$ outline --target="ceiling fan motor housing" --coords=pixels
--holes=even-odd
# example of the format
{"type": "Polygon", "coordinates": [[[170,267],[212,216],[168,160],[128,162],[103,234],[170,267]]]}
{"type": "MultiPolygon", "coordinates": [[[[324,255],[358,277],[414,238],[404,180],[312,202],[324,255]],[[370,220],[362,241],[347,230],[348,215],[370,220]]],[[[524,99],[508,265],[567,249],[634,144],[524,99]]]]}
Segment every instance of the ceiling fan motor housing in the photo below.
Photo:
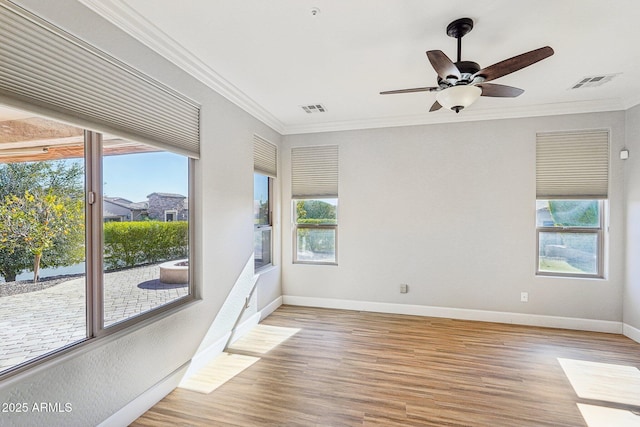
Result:
{"type": "Polygon", "coordinates": [[[464,75],[465,74],[473,75],[481,69],[478,63],[470,61],[460,61],[455,63],[456,67],[459,69],[460,73],[464,75]]]}
{"type": "Polygon", "coordinates": [[[472,83],[474,79],[473,75],[481,69],[479,65],[475,62],[469,61],[460,61],[455,63],[456,66],[460,72],[460,79],[454,76],[449,76],[445,79],[438,77],[437,81],[439,86],[444,88],[456,85],[464,85],[472,83]]]}

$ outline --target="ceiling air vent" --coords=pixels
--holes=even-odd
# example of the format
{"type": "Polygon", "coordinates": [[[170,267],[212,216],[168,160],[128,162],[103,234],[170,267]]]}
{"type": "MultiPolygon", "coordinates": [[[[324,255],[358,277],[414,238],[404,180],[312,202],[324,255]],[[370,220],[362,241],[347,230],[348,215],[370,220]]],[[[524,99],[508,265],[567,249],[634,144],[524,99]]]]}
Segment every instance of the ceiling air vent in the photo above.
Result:
{"type": "Polygon", "coordinates": [[[600,86],[608,82],[614,78],[618,74],[611,74],[609,75],[601,75],[595,76],[585,77],[571,87],[571,89],[576,89],[600,86]]]}
{"type": "Polygon", "coordinates": [[[326,108],[321,104],[312,104],[310,105],[305,105],[300,107],[305,111],[305,112],[309,114],[314,113],[322,113],[326,112],[326,108]]]}

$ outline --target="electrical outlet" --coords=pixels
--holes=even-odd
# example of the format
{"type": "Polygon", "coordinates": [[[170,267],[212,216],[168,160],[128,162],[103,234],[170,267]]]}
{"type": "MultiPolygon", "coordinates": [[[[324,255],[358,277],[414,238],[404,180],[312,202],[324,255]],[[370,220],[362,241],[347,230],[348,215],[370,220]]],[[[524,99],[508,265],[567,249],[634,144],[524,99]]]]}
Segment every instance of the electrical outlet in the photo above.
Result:
{"type": "Polygon", "coordinates": [[[406,284],[401,284],[400,287],[400,293],[408,293],[408,285],[406,284]]]}
{"type": "Polygon", "coordinates": [[[521,292],[520,302],[528,302],[529,298],[528,292],[521,292]]]}

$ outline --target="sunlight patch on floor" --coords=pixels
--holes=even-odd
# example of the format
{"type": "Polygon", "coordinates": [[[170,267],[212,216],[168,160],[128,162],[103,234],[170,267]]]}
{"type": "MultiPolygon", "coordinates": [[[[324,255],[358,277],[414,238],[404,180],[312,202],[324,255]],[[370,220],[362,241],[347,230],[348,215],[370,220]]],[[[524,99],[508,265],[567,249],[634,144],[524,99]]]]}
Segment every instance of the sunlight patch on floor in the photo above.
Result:
{"type": "Polygon", "coordinates": [[[258,361],[261,358],[223,352],[218,356],[189,378],[185,379],[180,383],[179,387],[205,394],[210,393],[258,361]]]}
{"type": "Polygon", "coordinates": [[[558,360],[577,395],[581,398],[632,405],[640,407],[640,370],[633,366],[620,365],[559,358],[558,360]]]}
{"type": "Polygon", "coordinates": [[[583,404],[578,403],[577,405],[588,427],[607,427],[611,426],[620,427],[640,427],[640,415],[637,415],[627,410],[617,409],[593,405],[583,404]]]}
{"type": "Polygon", "coordinates": [[[228,351],[235,351],[262,354],[264,354],[281,344],[289,338],[299,332],[300,328],[290,328],[265,325],[259,324],[241,338],[236,341],[228,347],[228,351]]]}

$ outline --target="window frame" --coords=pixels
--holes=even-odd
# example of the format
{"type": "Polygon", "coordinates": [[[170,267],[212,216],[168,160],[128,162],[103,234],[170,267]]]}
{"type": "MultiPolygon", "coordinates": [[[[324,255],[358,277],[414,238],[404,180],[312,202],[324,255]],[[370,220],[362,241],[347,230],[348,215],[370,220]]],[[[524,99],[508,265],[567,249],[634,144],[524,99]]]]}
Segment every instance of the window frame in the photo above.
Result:
{"type": "MultiPolygon", "coordinates": [[[[194,277],[195,251],[195,229],[193,208],[195,175],[194,171],[196,159],[188,157],[188,202],[189,210],[187,220],[189,224],[189,242],[188,246],[189,254],[189,274],[188,294],[165,304],[109,325],[105,327],[103,308],[104,308],[103,257],[104,252],[102,206],[103,195],[102,174],[102,154],[103,150],[102,133],[86,130],[85,148],[88,158],[92,157],[91,169],[92,177],[87,179],[87,194],[94,193],[95,202],[90,204],[87,199],[87,206],[92,209],[87,215],[91,215],[91,225],[87,224],[87,230],[91,229],[92,236],[99,236],[90,243],[87,235],[87,278],[91,273],[92,277],[87,295],[87,307],[93,314],[93,321],[88,324],[88,328],[92,328],[92,335],[89,335],[85,341],[109,335],[134,326],[141,322],[154,321],[168,311],[176,309],[195,300],[195,282],[194,277]],[[99,261],[98,266],[89,271],[89,258],[92,262],[99,261]],[[97,171],[93,169],[98,165],[97,171]],[[96,142],[90,143],[95,138],[96,142]],[[99,177],[99,181],[94,180],[99,177]]],[[[171,151],[165,148],[160,149],[164,151],[171,151]]]]}
{"type": "MultiPolygon", "coordinates": [[[[536,221],[536,276],[557,277],[582,278],[605,279],[604,271],[605,267],[605,231],[606,199],[584,199],[588,200],[598,201],[599,219],[598,227],[557,226],[538,226],[536,221]],[[545,232],[549,233],[584,234],[591,234],[597,236],[597,243],[596,266],[597,270],[595,274],[585,273],[586,274],[546,271],[540,270],[540,234],[545,232]]],[[[564,199],[536,199],[536,201],[543,200],[566,200],[564,199]]]]}
{"type": "Polygon", "coordinates": [[[337,196],[336,198],[331,198],[336,200],[336,224],[301,224],[297,223],[296,206],[297,202],[308,200],[324,200],[321,198],[304,198],[292,199],[292,224],[293,231],[292,235],[293,239],[293,251],[292,255],[294,264],[323,265],[338,265],[338,208],[339,204],[337,196]],[[322,261],[318,260],[312,261],[298,259],[298,229],[321,230],[334,230],[334,261],[322,261]]]}
{"type": "Polygon", "coordinates": [[[256,268],[255,265],[255,249],[254,252],[254,271],[258,272],[259,271],[265,269],[274,265],[273,260],[273,251],[274,247],[273,236],[273,210],[274,178],[266,174],[254,171],[254,175],[260,175],[267,178],[267,196],[268,200],[267,217],[267,224],[254,224],[254,239],[257,232],[269,231],[270,237],[269,241],[270,249],[269,247],[270,258],[269,262],[256,268]]]}
{"type": "MultiPolygon", "coordinates": [[[[196,257],[195,211],[194,207],[196,159],[188,156],[188,202],[189,210],[187,220],[189,224],[188,236],[189,272],[188,294],[162,305],[112,324],[105,326],[104,318],[103,243],[103,197],[102,162],[103,154],[102,133],[86,129],[84,134],[85,226],[85,292],[86,332],[85,337],[8,368],[0,373],[0,380],[15,376],[43,364],[63,357],[70,352],[77,351],[89,344],[97,342],[125,331],[133,331],[147,324],[156,322],[173,312],[184,308],[196,299],[196,283],[195,279],[196,257]]],[[[165,148],[159,148],[164,151],[172,151],[165,148]]]]}
{"type": "Polygon", "coordinates": [[[177,221],[178,219],[178,211],[175,209],[171,209],[169,210],[165,210],[164,213],[164,221],[167,222],[177,221]],[[171,220],[167,219],[171,216],[172,219],[171,220]]]}

